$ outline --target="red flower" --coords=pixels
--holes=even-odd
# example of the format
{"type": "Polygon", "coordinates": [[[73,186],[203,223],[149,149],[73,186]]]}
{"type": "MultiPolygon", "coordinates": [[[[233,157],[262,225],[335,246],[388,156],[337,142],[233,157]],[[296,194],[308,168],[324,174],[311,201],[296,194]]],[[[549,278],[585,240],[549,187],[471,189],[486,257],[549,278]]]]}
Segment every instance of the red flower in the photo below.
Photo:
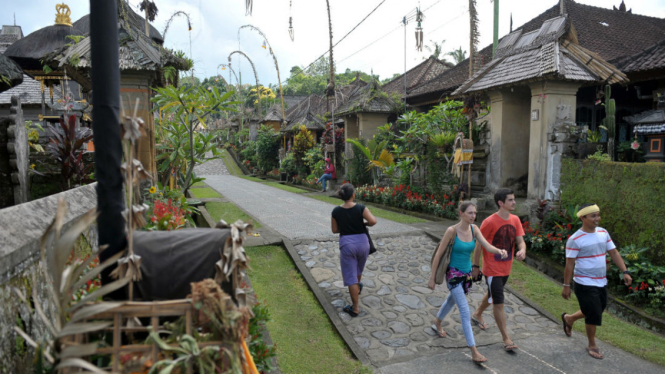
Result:
{"type": "Polygon", "coordinates": [[[571,230],[572,227],[571,224],[567,224],[567,226],[566,226],[568,230],[571,230]]]}

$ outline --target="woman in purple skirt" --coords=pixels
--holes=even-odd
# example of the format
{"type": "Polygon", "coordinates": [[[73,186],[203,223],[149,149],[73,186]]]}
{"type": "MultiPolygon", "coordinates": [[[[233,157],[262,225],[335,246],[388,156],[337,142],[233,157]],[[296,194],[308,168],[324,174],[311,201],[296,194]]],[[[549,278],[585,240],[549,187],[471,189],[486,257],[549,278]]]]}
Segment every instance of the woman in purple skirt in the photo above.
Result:
{"type": "Polygon", "coordinates": [[[343,204],[333,209],[331,223],[333,233],[339,233],[340,261],[344,285],[348,287],[353,305],[347,305],[342,309],[352,317],[357,317],[359,312],[359,305],[358,298],[364,285],[360,282],[366,261],[369,254],[369,243],[366,231],[366,226],[373,226],[378,222],[368,208],[363,205],[355,203],[355,190],[352,184],[346,183],[340,187],[336,196],[345,201],[343,204]]]}

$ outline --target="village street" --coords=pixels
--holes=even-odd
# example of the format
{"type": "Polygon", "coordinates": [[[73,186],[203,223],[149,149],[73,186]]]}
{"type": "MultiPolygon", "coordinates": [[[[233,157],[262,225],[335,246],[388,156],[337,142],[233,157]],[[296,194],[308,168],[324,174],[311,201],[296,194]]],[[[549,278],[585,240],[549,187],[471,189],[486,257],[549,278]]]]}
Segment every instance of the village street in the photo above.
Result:
{"type": "MultiPolygon", "coordinates": [[[[205,175],[207,184],[266,226],[280,233],[292,258],[349,347],[362,362],[378,367],[381,373],[434,373],[459,371],[464,372],[478,368],[472,364],[461,329],[459,313],[454,309],[443,322],[449,337],[438,339],[430,327],[433,317],[449,292],[443,285],[432,291],[426,286],[430,271],[429,263],[437,242],[416,227],[381,219],[371,230],[378,251],[368,259],[363,279],[365,287],[361,297],[361,314],[353,319],[341,309],[350,302],[348,291],[343,284],[340,271],[338,241],[330,230],[330,214],[334,205],[230,175],[205,175]]],[[[505,304],[509,331],[520,350],[514,353],[504,353],[501,338],[490,311],[483,316],[490,326],[486,332],[474,327],[475,338],[480,350],[489,360],[482,368],[493,373],[569,373],[582,372],[625,373],[636,367],[645,372],[664,372],[663,368],[638,358],[602,342],[599,346],[606,356],[602,362],[589,357],[585,351],[586,337],[575,333],[571,339],[564,336],[560,324],[514,294],[509,294],[505,304]]],[[[477,306],[487,288],[476,284],[468,296],[472,312],[477,306]]],[[[209,173],[226,171],[219,159],[207,168],[209,173]]]]}

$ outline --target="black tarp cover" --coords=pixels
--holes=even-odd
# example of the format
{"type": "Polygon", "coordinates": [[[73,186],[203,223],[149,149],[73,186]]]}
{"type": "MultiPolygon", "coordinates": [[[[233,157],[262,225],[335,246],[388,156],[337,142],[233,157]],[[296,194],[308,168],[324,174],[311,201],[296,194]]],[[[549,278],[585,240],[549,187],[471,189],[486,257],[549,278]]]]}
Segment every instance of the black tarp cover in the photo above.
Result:
{"type": "MultiPolygon", "coordinates": [[[[151,232],[137,231],[133,233],[133,243],[134,253],[141,257],[141,266],[142,280],[135,283],[143,301],[183,299],[191,292],[191,283],[198,282],[208,278],[214,279],[216,271],[215,264],[220,260],[226,240],[230,235],[230,229],[191,228],[172,231],[155,231],[151,232]]],[[[232,295],[231,284],[225,282],[221,287],[227,294],[232,295]]]]}

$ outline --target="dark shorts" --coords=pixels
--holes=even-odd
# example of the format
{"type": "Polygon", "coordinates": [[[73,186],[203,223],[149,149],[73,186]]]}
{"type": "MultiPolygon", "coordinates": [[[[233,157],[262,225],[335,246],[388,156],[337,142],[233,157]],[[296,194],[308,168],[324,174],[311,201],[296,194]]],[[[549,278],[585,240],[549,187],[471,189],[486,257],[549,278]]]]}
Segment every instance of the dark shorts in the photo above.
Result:
{"type": "Polygon", "coordinates": [[[574,283],[574,291],[579,303],[581,312],[585,315],[585,324],[592,325],[601,326],[602,322],[602,314],[607,305],[607,287],[588,286],[574,283]]]}
{"type": "Polygon", "coordinates": [[[487,276],[486,280],[488,287],[488,291],[489,297],[488,302],[492,304],[504,304],[504,287],[508,280],[509,276],[487,276]]]}

